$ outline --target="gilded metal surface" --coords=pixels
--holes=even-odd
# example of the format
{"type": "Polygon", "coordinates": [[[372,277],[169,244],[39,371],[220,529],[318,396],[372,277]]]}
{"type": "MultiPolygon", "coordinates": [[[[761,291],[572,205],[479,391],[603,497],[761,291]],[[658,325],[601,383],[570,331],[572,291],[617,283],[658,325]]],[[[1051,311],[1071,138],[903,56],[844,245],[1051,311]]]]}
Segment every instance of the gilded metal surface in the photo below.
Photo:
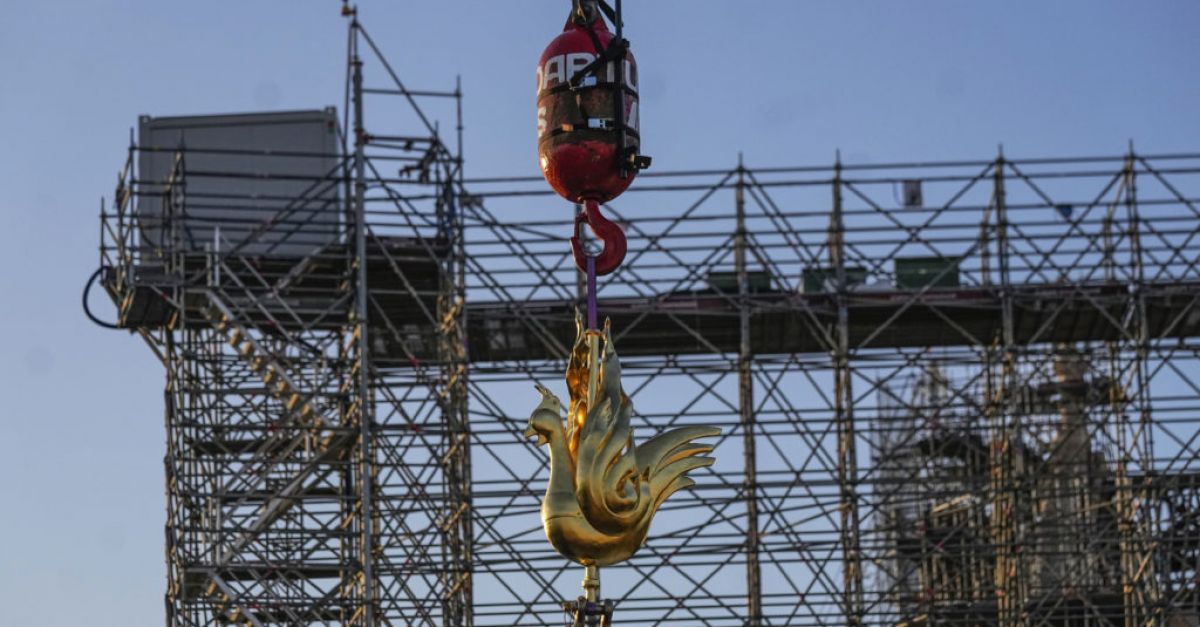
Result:
{"type": "Polygon", "coordinates": [[[525,435],[549,446],[551,471],[542,507],[543,529],[554,548],[565,557],[586,566],[606,566],[626,560],[641,547],[658,507],[674,492],[695,485],[686,472],[713,464],[711,444],[695,443],[696,439],[720,434],[718,427],[690,426],[666,431],[635,447],[630,420],[633,406],[621,386],[619,360],[606,319],[603,332],[583,329],[582,319],[576,314],[577,336],[565,376],[570,397],[566,425],[560,413],[560,400],[544,386],[536,386],[543,398],[532,414],[525,435]]]}

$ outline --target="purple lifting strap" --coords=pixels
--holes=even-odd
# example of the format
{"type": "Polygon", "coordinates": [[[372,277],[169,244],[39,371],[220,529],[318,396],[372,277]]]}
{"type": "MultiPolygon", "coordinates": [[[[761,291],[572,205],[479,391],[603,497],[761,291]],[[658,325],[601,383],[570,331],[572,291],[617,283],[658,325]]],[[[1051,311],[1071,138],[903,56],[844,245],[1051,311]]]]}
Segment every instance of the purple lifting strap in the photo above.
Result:
{"type": "Polygon", "coordinates": [[[597,322],[598,315],[597,310],[596,262],[595,257],[588,255],[586,264],[587,282],[587,321],[589,329],[598,329],[597,322]]]}

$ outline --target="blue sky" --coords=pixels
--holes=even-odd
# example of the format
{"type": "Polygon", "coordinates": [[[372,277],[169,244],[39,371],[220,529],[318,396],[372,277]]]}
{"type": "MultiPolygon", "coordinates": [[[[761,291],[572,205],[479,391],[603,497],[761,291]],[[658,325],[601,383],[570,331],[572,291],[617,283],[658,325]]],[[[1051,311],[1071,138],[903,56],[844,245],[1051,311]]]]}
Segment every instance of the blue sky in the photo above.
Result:
{"type": "MultiPolygon", "coordinates": [[[[163,484],[162,369],[138,338],[92,326],[78,308],[80,288],[97,263],[99,197],[110,194],[128,142],[128,129],[142,113],[161,115],[316,107],[341,103],[345,27],[334,1],[182,2],[6,2],[0,20],[0,207],[0,335],[0,384],[5,404],[1,441],[0,624],[120,625],[161,623],[163,584],[163,484]]],[[[849,162],[990,158],[1000,142],[1012,157],[1118,154],[1131,138],[1142,153],[1196,151],[1200,144],[1200,4],[1193,2],[816,2],[749,0],[674,1],[626,0],[628,32],[641,66],[643,144],[660,169],[727,167],[744,151],[751,166],[828,163],[838,148],[849,162]]],[[[535,174],[534,68],[541,49],[562,29],[567,0],[393,2],[366,0],[359,4],[365,23],[411,87],[450,88],[461,73],[466,93],[468,175],[535,174]]]]}

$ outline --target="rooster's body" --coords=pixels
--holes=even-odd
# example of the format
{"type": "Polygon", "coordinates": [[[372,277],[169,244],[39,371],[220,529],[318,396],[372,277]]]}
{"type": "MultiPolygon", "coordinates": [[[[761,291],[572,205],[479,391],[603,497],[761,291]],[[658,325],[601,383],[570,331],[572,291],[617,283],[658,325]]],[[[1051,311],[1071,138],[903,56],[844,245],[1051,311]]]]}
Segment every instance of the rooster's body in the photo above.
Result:
{"type": "Polygon", "coordinates": [[[568,387],[571,393],[570,421],[565,429],[559,412],[560,400],[545,388],[538,385],[543,400],[531,417],[527,435],[549,445],[551,470],[542,510],[545,533],[556,550],[566,557],[586,566],[606,566],[626,560],[641,546],[647,535],[651,521],[662,502],[676,491],[695,485],[686,472],[714,463],[706,454],[712,451],[712,445],[693,443],[698,438],[719,435],[719,428],[691,426],[663,432],[635,448],[632,443],[631,404],[620,385],[620,366],[607,323],[600,339],[603,347],[594,405],[587,405],[589,335],[599,331],[585,331],[577,318],[577,340],[567,372],[568,387]]]}

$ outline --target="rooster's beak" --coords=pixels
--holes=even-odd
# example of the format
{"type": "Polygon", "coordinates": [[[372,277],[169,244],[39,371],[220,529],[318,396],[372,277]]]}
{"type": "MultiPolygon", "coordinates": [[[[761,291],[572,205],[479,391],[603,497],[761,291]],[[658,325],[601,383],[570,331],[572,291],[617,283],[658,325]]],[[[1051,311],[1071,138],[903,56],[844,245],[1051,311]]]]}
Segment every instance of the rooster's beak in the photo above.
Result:
{"type": "Polygon", "coordinates": [[[531,424],[523,433],[523,436],[527,439],[536,438],[535,446],[541,446],[548,443],[548,439],[540,433],[536,431],[531,424]]]}

